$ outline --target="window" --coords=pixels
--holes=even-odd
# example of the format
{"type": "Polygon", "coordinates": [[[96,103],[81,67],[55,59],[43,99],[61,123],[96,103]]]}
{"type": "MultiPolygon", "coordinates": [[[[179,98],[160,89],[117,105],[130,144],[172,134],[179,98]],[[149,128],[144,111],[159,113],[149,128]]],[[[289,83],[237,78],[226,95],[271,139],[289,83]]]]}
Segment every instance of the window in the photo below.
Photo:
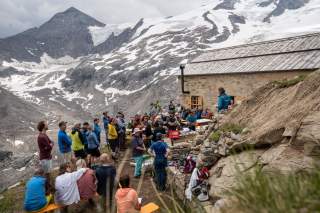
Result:
{"type": "Polygon", "coordinates": [[[202,108],[202,97],[200,96],[191,96],[191,103],[190,105],[191,109],[200,108],[198,109],[202,108]]]}

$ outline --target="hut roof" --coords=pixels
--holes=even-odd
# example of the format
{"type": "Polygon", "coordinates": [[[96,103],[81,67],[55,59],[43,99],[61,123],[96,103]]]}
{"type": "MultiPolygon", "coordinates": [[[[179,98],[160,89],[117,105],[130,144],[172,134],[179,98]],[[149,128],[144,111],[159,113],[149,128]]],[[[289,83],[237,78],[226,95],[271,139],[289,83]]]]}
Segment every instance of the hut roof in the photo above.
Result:
{"type": "Polygon", "coordinates": [[[220,74],[243,73],[270,72],[300,70],[311,70],[320,68],[320,33],[314,33],[305,35],[280,39],[261,42],[218,49],[205,53],[201,55],[188,64],[185,71],[185,75],[201,75],[220,74]]]}

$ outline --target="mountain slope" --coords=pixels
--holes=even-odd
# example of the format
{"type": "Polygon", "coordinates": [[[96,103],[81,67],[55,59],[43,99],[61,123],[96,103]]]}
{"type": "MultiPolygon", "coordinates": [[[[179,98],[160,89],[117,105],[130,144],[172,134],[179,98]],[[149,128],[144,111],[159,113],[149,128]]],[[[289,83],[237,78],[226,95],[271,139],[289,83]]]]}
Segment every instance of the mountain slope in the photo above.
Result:
{"type": "Polygon", "coordinates": [[[44,54],[40,59],[40,63],[23,62],[15,60],[2,62],[2,71],[0,71],[1,84],[20,96],[26,97],[32,101],[36,101],[40,104],[49,104],[53,103],[70,108],[79,107],[93,114],[102,110],[124,110],[130,114],[145,110],[151,101],[159,99],[166,102],[171,98],[176,98],[178,90],[174,74],[178,72],[179,64],[185,59],[191,60],[203,52],[216,48],[301,34],[311,32],[320,31],[320,25],[317,21],[320,17],[320,0],[279,0],[225,0],[221,1],[215,0],[201,7],[180,15],[166,18],[150,19],[142,19],[137,24],[109,25],[92,27],[93,22],[86,28],[89,30],[92,44],[91,54],[84,54],[79,58],[66,57],[62,58],[50,57],[44,54]]]}
{"type": "Polygon", "coordinates": [[[40,57],[45,53],[54,58],[62,57],[68,55],[73,57],[77,57],[89,54],[94,46],[88,28],[90,26],[104,26],[104,24],[76,9],[72,7],[61,13],[58,13],[52,17],[49,21],[37,28],[33,28],[11,37],[0,40],[0,59],[10,60],[12,58],[24,61],[40,61],[40,57]]]}

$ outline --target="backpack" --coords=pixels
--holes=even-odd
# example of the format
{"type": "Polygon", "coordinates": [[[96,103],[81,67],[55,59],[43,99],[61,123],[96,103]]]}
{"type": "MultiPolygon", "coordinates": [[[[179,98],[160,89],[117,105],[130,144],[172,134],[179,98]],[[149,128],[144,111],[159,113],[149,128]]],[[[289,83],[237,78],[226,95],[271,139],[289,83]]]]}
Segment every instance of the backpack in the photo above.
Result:
{"type": "Polygon", "coordinates": [[[193,169],[196,167],[196,163],[193,159],[192,156],[188,156],[185,161],[184,170],[183,172],[187,174],[192,173],[193,169]]]}

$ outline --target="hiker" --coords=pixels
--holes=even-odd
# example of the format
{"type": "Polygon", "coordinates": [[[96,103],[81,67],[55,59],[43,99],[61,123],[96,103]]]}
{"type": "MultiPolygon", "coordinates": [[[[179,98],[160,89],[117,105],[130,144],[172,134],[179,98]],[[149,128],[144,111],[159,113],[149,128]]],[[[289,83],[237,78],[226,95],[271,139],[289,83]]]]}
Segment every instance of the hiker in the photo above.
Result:
{"type": "Polygon", "coordinates": [[[104,112],[103,113],[103,119],[102,117],[103,122],[103,126],[105,131],[106,139],[106,143],[108,143],[108,127],[110,119],[108,115],[108,112],[106,111],[104,112]]]}
{"type": "Polygon", "coordinates": [[[223,112],[228,110],[228,106],[231,104],[231,100],[230,96],[227,95],[225,89],[221,87],[218,89],[218,93],[219,93],[217,106],[219,114],[221,112],[223,112]]]}
{"type": "Polygon", "coordinates": [[[202,107],[200,110],[197,106],[196,114],[195,112],[196,116],[197,117],[195,118],[200,119],[202,118],[202,114],[203,110],[202,107]]]}
{"type": "Polygon", "coordinates": [[[66,130],[67,126],[67,122],[61,121],[59,124],[59,129],[60,129],[58,133],[58,140],[59,150],[61,155],[60,159],[61,157],[60,163],[66,163],[71,161],[72,154],[71,153],[71,147],[72,143],[71,138],[67,135],[66,130]]]}
{"type": "Polygon", "coordinates": [[[166,184],[167,176],[166,167],[168,166],[167,159],[169,153],[169,149],[167,143],[165,143],[162,139],[162,135],[161,133],[157,133],[156,138],[156,142],[154,142],[151,146],[149,150],[149,154],[155,157],[154,162],[155,176],[155,180],[157,185],[157,189],[163,192],[166,188],[166,184]]]}
{"type": "Polygon", "coordinates": [[[95,118],[94,121],[94,127],[93,131],[96,135],[99,142],[100,144],[101,140],[101,129],[99,125],[100,121],[98,118],[95,118]]]}
{"type": "MultiPolygon", "coordinates": [[[[70,205],[74,203],[78,203],[80,200],[80,196],[78,188],[77,182],[88,169],[86,168],[82,168],[77,171],[73,172],[72,171],[69,163],[65,163],[61,165],[60,164],[59,172],[59,176],[56,177],[55,184],[55,202],[60,205],[65,206],[66,206],[70,205]]],[[[67,206],[66,208],[65,210],[67,211],[67,206]]]]}
{"type": "Polygon", "coordinates": [[[87,139],[89,131],[88,130],[89,126],[90,126],[88,122],[84,122],[82,126],[81,132],[84,143],[84,149],[86,153],[88,149],[88,143],[87,139]]]}
{"type": "Polygon", "coordinates": [[[192,111],[190,111],[189,114],[186,119],[188,124],[189,129],[195,131],[196,129],[195,127],[197,119],[194,112],[192,111]]]}
{"type": "MultiPolygon", "coordinates": [[[[96,178],[95,173],[92,169],[88,169],[81,177],[77,182],[80,198],[82,200],[88,200],[89,202],[89,204],[94,205],[94,203],[93,199],[96,193],[97,189],[97,182],[96,178]]],[[[87,168],[86,160],[80,159],[76,162],[77,169],[78,171],[83,168],[87,168]]]]}
{"type": "Polygon", "coordinates": [[[41,210],[46,208],[51,201],[52,199],[52,195],[47,192],[49,192],[48,181],[44,176],[45,176],[45,171],[41,168],[40,168],[35,171],[34,175],[26,184],[24,203],[24,210],[27,212],[36,212],[41,211],[41,210]]]}
{"type": "Polygon", "coordinates": [[[135,165],[134,176],[136,178],[140,178],[141,174],[142,164],[144,159],[143,158],[144,151],[146,151],[146,149],[144,147],[142,136],[142,130],[138,128],[134,129],[132,140],[131,142],[132,146],[132,155],[135,161],[135,165]]]}
{"type": "Polygon", "coordinates": [[[118,132],[117,130],[118,135],[118,139],[119,145],[121,150],[124,150],[125,148],[126,131],[126,126],[123,113],[119,112],[118,113],[116,117],[117,121],[118,132]]]}
{"type": "Polygon", "coordinates": [[[132,188],[130,188],[130,179],[129,175],[124,175],[120,177],[118,189],[115,195],[116,202],[117,206],[117,212],[120,213],[125,213],[138,212],[141,208],[141,204],[139,201],[138,195],[136,191],[132,188]]]}
{"type": "Polygon", "coordinates": [[[157,121],[156,123],[155,121],[153,135],[152,139],[152,143],[157,141],[156,135],[159,133],[163,134],[164,135],[166,134],[166,130],[163,126],[163,125],[162,121],[157,121]]]}
{"type": "Polygon", "coordinates": [[[108,130],[108,139],[112,152],[112,156],[115,157],[116,155],[117,150],[118,152],[118,135],[116,129],[116,124],[117,122],[114,118],[113,120],[112,118],[111,123],[109,123],[108,130]]]}
{"type": "Polygon", "coordinates": [[[84,149],[84,140],[80,131],[81,125],[80,123],[79,123],[74,126],[70,135],[70,137],[72,141],[72,149],[76,158],[80,158],[84,159],[88,156],[87,155],[84,149]]]}
{"type": "Polygon", "coordinates": [[[111,209],[112,209],[112,204],[113,192],[116,174],[116,169],[112,163],[112,159],[110,155],[103,153],[100,157],[100,159],[101,165],[96,167],[95,172],[96,170],[96,177],[98,181],[97,189],[97,193],[101,196],[101,200],[104,208],[105,210],[107,206],[111,209]]]}
{"type": "Polygon", "coordinates": [[[171,100],[168,106],[168,111],[171,115],[172,112],[174,114],[176,110],[176,107],[173,101],[174,100],[171,100]]]}
{"type": "Polygon", "coordinates": [[[150,120],[149,119],[148,123],[143,132],[144,138],[144,143],[147,150],[151,145],[151,141],[153,136],[152,124],[152,121],[150,120]]]}
{"type": "Polygon", "coordinates": [[[94,160],[94,158],[99,158],[100,156],[100,152],[99,150],[100,144],[95,133],[93,132],[93,128],[94,127],[90,126],[88,128],[88,134],[87,138],[88,144],[88,150],[87,150],[89,155],[90,155],[89,161],[91,164],[94,160]]]}
{"type": "Polygon", "coordinates": [[[39,132],[38,139],[37,139],[39,150],[39,154],[40,164],[42,168],[46,174],[49,174],[52,168],[52,157],[51,152],[54,145],[53,141],[47,136],[46,132],[48,129],[48,124],[44,121],[40,121],[37,126],[37,128],[39,132]]]}

